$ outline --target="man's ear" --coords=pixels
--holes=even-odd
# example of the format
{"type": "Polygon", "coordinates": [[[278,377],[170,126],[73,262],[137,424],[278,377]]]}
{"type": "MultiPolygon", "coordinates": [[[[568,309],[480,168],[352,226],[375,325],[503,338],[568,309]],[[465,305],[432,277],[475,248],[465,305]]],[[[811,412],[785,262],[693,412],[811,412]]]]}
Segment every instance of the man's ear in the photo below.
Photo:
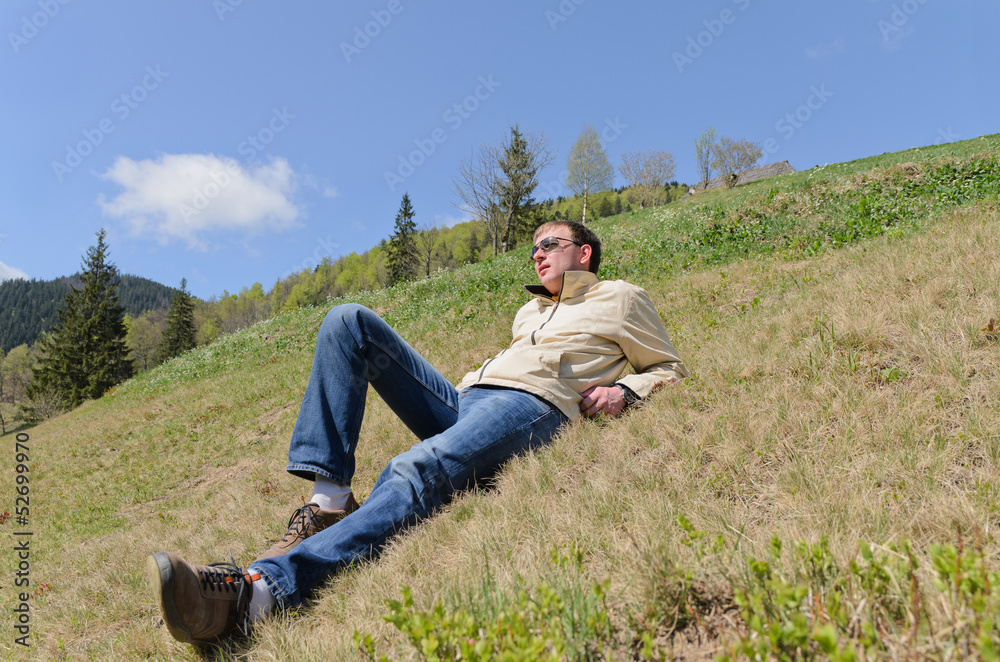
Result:
{"type": "Polygon", "coordinates": [[[580,264],[585,270],[589,270],[589,265],[592,254],[592,247],[588,244],[584,244],[580,249],[580,264]]]}

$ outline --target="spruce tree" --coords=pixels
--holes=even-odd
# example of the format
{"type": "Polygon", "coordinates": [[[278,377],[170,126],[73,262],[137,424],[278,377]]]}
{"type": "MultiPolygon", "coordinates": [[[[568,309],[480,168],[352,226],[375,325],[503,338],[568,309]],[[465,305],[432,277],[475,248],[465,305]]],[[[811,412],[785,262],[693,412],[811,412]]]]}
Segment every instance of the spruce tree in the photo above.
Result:
{"type": "Polygon", "coordinates": [[[172,299],[167,317],[167,322],[160,348],[160,358],[165,361],[195,347],[194,307],[191,295],[186,289],[186,279],[182,279],[180,290],[172,299]]]}
{"type": "Polygon", "coordinates": [[[417,272],[419,258],[415,241],[416,225],[413,220],[414,212],[408,194],[404,193],[399,210],[395,219],[394,232],[386,246],[387,256],[387,265],[389,273],[389,286],[414,278],[417,272]]]}
{"type": "Polygon", "coordinates": [[[117,290],[120,278],[117,268],[108,259],[108,248],[105,242],[106,232],[103,228],[97,233],[98,245],[88,248],[80,280],[81,288],[72,287],[64,299],[64,307],[58,312],[58,321],[42,344],[42,355],[35,370],[35,381],[28,393],[31,399],[57,397],[63,406],[74,407],[91,398],[100,398],[108,389],[133,375],[125,340],[124,308],[119,304],[117,290]]]}
{"type": "Polygon", "coordinates": [[[503,174],[503,181],[500,186],[500,196],[499,207],[505,220],[501,244],[502,251],[506,252],[511,249],[529,208],[535,203],[531,195],[538,182],[537,178],[540,166],[533,149],[517,125],[510,128],[510,141],[505,147],[498,165],[503,174]]]}

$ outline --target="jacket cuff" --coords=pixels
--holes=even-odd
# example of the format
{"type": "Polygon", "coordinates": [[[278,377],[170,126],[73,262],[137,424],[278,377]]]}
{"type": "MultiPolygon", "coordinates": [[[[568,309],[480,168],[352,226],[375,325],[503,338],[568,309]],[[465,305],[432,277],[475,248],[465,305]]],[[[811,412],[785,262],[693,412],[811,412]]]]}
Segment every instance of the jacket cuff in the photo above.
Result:
{"type": "Polygon", "coordinates": [[[626,385],[620,382],[617,382],[613,385],[618,387],[622,390],[625,401],[625,405],[622,410],[622,412],[638,404],[642,399],[630,388],[626,385]]]}

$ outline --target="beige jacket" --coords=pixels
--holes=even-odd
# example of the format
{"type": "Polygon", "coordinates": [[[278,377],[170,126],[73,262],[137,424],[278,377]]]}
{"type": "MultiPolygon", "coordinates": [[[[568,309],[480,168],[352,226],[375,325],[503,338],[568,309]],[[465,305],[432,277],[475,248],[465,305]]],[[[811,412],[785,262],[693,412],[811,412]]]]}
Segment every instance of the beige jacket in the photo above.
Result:
{"type": "Polygon", "coordinates": [[[490,385],[519,389],[535,394],[559,408],[570,420],[580,416],[581,393],[591,387],[622,383],[642,399],[656,388],[686,377],[688,372],[673,346],[650,298],[644,290],[623,281],[600,281],[589,271],[569,271],[564,274],[561,294],[558,301],[540,285],[525,286],[535,298],[520,309],[513,322],[513,340],[509,347],[474,371],[467,374],[457,386],[458,390],[477,385],[490,385]],[[636,373],[620,377],[629,363],[636,373]]]}

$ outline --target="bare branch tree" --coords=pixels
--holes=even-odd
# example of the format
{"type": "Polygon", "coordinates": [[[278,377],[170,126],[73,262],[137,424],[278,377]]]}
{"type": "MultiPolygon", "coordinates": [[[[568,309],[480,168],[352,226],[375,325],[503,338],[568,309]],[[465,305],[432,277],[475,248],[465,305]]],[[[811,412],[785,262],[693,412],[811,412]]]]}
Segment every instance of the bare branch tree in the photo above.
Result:
{"type": "Polygon", "coordinates": [[[715,155],[712,166],[724,177],[727,187],[732,188],[738,183],[740,175],[756,165],[762,155],[762,151],[759,145],[744,138],[735,139],[724,136],[719,141],[714,150],[715,155]]]}
{"type": "Polygon", "coordinates": [[[656,204],[662,199],[664,187],[673,176],[675,171],[674,157],[671,153],[661,150],[653,150],[646,152],[629,152],[622,155],[622,162],[618,169],[634,193],[641,209],[656,204]]]}
{"type": "Polygon", "coordinates": [[[567,161],[567,170],[566,185],[574,194],[583,196],[582,222],[586,223],[589,193],[597,193],[613,188],[615,170],[609,161],[598,133],[592,125],[586,124],[571,151],[567,161]]]}
{"type": "Polygon", "coordinates": [[[494,256],[511,248],[514,236],[524,218],[527,208],[533,201],[531,194],[537,185],[540,171],[552,163],[554,156],[542,134],[522,133],[516,125],[511,127],[509,140],[503,137],[494,144],[481,146],[478,153],[473,153],[468,160],[461,163],[458,174],[453,181],[455,192],[463,203],[459,206],[484,222],[492,240],[494,256]]]}
{"type": "Polygon", "coordinates": [[[423,224],[419,230],[417,237],[417,248],[425,267],[425,276],[429,277],[431,273],[431,269],[432,259],[440,237],[440,230],[437,225],[423,224]]]}
{"type": "Polygon", "coordinates": [[[487,232],[491,239],[494,255],[499,254],[499,240],[502,230],[502,223],[499,205],[500,191],[500,173],[494,153],[495,145],[483,145],[478,152],[470,155],[469,159],[461,162],[457,176],[453,180],[454,190],[462,202],[459,207],[484,222],[487,232]]]}

